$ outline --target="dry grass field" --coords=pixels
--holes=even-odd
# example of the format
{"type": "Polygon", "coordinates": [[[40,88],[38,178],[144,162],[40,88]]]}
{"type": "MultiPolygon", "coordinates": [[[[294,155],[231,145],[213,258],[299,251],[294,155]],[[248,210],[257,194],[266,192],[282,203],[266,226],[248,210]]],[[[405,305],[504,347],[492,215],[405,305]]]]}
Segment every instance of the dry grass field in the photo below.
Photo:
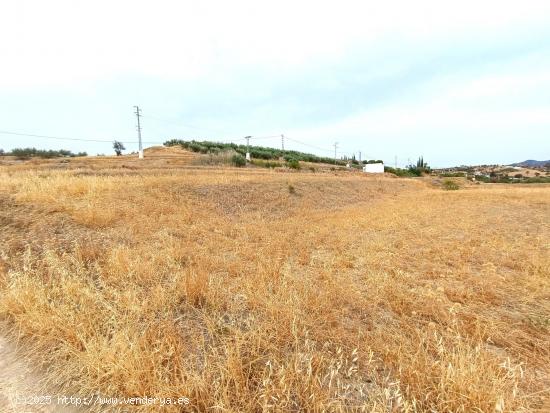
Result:
{"type": "Polygon", "coordinates": [[[131,161],[113,158],[0,165],[0,320],[7,326],[3,334],[11,340],[21,340],[25,358],[44,367],[46,382],[58,384],[62,394],[167,397],[189,397],[188,407],[125,407],[119,411],[282,412],[515,412],[550,411],[550,186],[504,185],[479,185],[448,192],[420,180],[365,176],[359,173],[278,172],[262,169],[180,167],[168,158],[131,161]]]}

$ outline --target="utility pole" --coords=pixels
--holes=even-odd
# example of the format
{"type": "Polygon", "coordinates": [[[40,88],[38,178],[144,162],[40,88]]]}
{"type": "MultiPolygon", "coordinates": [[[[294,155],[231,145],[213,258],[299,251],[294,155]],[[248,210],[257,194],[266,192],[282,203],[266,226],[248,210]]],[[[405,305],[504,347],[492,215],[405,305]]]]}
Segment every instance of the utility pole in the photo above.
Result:
{"type": "Polygon", "coordinates": [[[338,142],[335,142],[334,145],[335,150],[334,155],[334,163],[336,166],[337,152],[338,142]]]}
{"type": "Polygon", "coordinates": [[[281,134],[281,139],[282,149],[283,154],[284,152],[284,134],[281,134]]]}
{"type": "Polygon", "coordinates": [[[252,137],[250,136],[246,136],[245,138],[247,141],[247,145],[246,160],[249,161],[251,160],[249,146],[249,139],[252,137]]]}
{"type": "Polygon", "coordinates": [[[398,165],[397,158],[397,154],[395,157],[395,169],[397,169],[397,163],[398,165]]]}
{"type": "Polygon", "coordinates": [[[134,106],[135,110],[136,109],[135,113],[137,117],[137,127],[139,142],[139,156],[138,154],[139,159],[143,159],[144,158],[144,154],[142,144],[141,130],[140,121],[140,114],[141,110],[138,106],[134,106]]]}
{"type": "Polygon", "coordinates": [[[361,163],[361,151],[359,151],[359,163],[361,163]]]}

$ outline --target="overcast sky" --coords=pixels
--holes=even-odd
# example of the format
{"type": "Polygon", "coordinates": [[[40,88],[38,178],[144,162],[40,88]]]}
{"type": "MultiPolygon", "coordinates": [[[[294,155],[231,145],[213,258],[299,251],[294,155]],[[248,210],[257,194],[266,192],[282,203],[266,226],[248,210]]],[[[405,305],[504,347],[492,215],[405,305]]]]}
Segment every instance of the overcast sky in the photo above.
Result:
{"type": "MultiPolygon", "coordinates": [[[[143,135],[146,142],[162,142],[169,138],[232,140],[248,135],[260,137],[281,134],[311,146],[287,140],[286,147],[331,156],[334,142],[339,142],[339,155],[362,151],[362,158],[375,158],[402,165],[421,155],[433,166],[488,163],[507,163],[529,159],[550,159],[550,1],[465,0],[459,1],[269,1],[113,1],[47,1],[1,0],[0,11],[0,131],[74,138],[129,141],[128,150],[137,150],[134,105],[143,108],[143,135]]],[[[0,149],[29,146],[111,154],[111,143],[46,139],[0,134],[0,149]]],[[[279,147],[281,138],[265,138],[256,143],[279,147]]]]}

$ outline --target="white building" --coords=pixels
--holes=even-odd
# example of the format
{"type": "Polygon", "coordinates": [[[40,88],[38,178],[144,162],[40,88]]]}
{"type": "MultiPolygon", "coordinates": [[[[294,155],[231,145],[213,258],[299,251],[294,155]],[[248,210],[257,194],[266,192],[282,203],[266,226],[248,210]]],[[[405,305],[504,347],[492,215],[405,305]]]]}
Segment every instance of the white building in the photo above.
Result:
{"type": "Polygon", "coordinates": [[[363,168],[363,172],[370,173],[384,173],[384,164],[382,163],[373,163],[369,164],[365,164],[363,168]]]}

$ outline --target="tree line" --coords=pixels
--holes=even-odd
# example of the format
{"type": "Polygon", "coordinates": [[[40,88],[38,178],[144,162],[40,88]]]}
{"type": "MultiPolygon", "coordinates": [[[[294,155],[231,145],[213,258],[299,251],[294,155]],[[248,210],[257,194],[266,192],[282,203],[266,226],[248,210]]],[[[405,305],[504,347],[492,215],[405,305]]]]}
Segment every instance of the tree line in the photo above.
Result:
{"type": "MultiPolygon", "coordinates": [[[[192,140],[188,141],[179,139],[172,139],[164,142],[164,146],[180,146],[185,149],[191,151],[204,154],[216,154],[228,151],[233,151],[243,156],[249,151],[251,158],[265,160],[276,160],[283,159],[287,162],[293,163],[301,161],[315,163],[319,163],[334,164],[344,166],[349,162],[353,164],[359,164],[354,155],[352,158],[344,157],[341,159],[336,159],[329,157],[324,157],[299,151],[291,150],[285,150],[267,147],[230,143],[224,143],[208,141],[200,141],[192,140]]],[[[362,164],[383,162],[377,160],[361,161],[362,164]]]]}
{"type": "Polygon", "coordinates": [[[0,149],[0,156],[13,156],[19,159],[28,159],[33,157],[44,158],[71,157],[83,156],[87,156],[87,152],[83,152],[73,153],[72,151],[63,149],[55,150],[47,150],[37,149],[33,147],[32,148],[15,148],[10,151],[5,151],[2,149],[0,149]]]}

